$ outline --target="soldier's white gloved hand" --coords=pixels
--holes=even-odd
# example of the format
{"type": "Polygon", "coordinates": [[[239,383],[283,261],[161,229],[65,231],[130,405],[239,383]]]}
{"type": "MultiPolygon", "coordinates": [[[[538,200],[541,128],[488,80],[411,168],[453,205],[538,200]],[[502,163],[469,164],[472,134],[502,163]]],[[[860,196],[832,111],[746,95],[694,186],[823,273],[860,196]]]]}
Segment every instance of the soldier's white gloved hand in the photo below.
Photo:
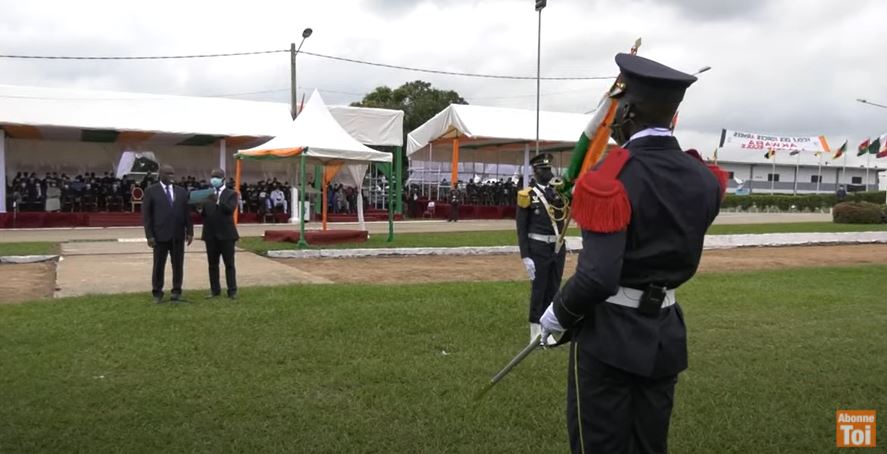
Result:
{"type": "Polygon", "coordinates": [[[535,278],[535,265],[532,259],[528,257],[526,258],[522,258],[522,262],[524,265],[526,269],[528,276],[530,280],[534,280],[535,278]]]}
{"type": "Polygon", "coordinates": [[[544,347],[556,343],[556,339],[559,339],[565,330],[561,325],[554,312],[553,305],[550,303],[540,320],[541,330],[541,341],[544,347]],[[553,335],[553,339],[549,337],[553,335]]]}

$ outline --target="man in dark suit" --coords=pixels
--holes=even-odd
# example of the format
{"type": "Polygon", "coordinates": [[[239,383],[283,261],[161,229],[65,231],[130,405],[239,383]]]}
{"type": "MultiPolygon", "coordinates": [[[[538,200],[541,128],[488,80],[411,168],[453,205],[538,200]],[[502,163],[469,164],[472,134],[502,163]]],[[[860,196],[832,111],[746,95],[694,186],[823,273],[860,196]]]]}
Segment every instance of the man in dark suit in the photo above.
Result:
{"type": "Polygon", "coordinates": [[[167,254],[171,257],[173,276],[173,286],[170,300],[175,303],[181,300],[185,243],[191,244],[193,237],[193,227],[188,204],[189,193],[183,188],[173,184],[174,170],[169,164],[159,168],[160,182],[149,187],[145,191],[142,209],[144,228],[149,247],[153,249],[152,294],[156,303],[162,303],[163,296],[164,276],[167,254]]]}
{"type": "Polygon", "coordinates": [[[236,299],[237,288],[236,281],[236,273],[234,257],[235,253],[235,243],[239,238],[233,218],[239,204],[239,197],[236,191],[225,186],[225,172],[220,169],[213,169],[210,182],[214,192],[205,202],[200,205],[200,211],[203,218],[202,239],[205,243],[208,262],[209,276],[211,291],[207,298],[213,298],[219,296],[221,292],[219,277],[219,265],[220,255],[225,267],[225,273],[227,289],[227,296],[232,299],[236,299]]]}

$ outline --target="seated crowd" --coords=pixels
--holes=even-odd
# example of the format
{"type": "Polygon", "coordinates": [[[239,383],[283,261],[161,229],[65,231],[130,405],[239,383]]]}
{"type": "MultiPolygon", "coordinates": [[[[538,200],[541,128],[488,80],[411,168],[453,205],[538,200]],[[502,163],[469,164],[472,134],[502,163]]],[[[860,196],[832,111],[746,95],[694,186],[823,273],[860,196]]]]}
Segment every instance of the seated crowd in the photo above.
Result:
{"type": "MultiPolygon", "coordinates": [[[[71,177],[65,173],[47,172],[41,177],[34,173],[19,172],[13,177],[7,179],[7,205],[10,211],[29,212],[84,212],[129,211],[134,210],[132,203],[140,200],[142,191],[157,180],[153,175],[145,178],[130,176],[119,179],[109,172],[97,173],[91,171],[71,177]]],[[[280,182],[276,177],[252,183],[241,183],[241,212],[256,213],[289,213],[291,204],[291,186],[289,182],[280,182]]],[[[329,186],[328,207],[330,213],[356,214],[357,192],[355,188],[337,184],[329,186]]],[[[210,188],[209,180],[186,176],[177,179],[177,184],[190,191],[210,188]]],[[[310,191],[313,204],[319,196],[316,191],[310,191]]],[[[236,183],[231,177],[226,185],[232,189],[236,183]]]]}

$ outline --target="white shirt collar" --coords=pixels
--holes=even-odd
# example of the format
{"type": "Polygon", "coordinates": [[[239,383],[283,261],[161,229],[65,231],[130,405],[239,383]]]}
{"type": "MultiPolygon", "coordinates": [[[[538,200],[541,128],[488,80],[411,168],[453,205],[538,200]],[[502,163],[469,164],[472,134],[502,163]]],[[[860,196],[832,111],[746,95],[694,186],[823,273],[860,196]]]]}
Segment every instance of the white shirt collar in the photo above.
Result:
{"type": "Polygon", "coordinates": [[[623,144],[622,147],[627,146],[630,142],[640,138],[651,136],[673,136],[673,131],[667,128],[659,127],[655,127],[653,128],[648,128],[637,132],[630,137],[628,141],[623,144]]]}

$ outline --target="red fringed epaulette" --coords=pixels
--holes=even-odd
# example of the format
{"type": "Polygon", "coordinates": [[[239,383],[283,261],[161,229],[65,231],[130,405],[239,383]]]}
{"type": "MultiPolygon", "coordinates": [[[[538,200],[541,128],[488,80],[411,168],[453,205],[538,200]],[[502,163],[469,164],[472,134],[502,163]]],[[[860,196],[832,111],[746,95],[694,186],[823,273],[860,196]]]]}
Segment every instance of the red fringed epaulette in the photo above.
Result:
{"type": "Polygon", "coordinates": [[[707,166],[707,167],[716,178],[719,184],[721,199],[725,198],[728,182],[728,173],[715,164],[706,162],[704,161],[696,149],[690,149],[685,152],[695,158],[707,166]]]}
{"type": "Polygon", "coordinates": [[[617,177],[631,156],[628,150],[621,148],[613,148],[608,154],[604,161],[599,167],[588,172],[579,179],[574,190],[571,212],[573,218],[582,229],[600,233],[611,233],[623,230],[628,226],[631,216],[631,205],[623,184],[617,177]]]}

